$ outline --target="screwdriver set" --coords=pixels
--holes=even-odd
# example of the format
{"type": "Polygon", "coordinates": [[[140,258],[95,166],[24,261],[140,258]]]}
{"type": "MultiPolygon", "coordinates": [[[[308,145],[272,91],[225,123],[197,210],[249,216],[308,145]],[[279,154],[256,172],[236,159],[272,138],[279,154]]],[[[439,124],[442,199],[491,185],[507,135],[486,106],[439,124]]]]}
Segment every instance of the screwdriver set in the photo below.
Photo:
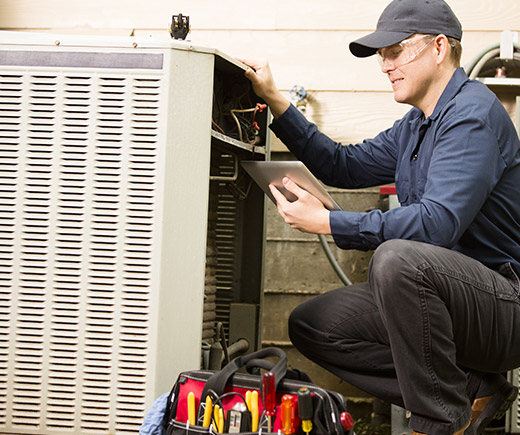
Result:
{"type": "Polygon", "coordinates": [[[345,400],[341,394],[326,390],[306,380],[297,379],[295,372],[287,370],[285,354],[279,348],[266,348],[252,354],[236,358],[220,371],[196,370],[181,373],[173,387],[169,397],[165,417],[166,435],[237,433],[242,434],[276,434],[353,435],[352,426],[352,418],[346,410],[345,400]],[[277,365],[265,360],[265,357],[280,357],[277,365]],[[246,367],[251,373],[242,373],[246,367]],[[255,367],[255,363],[263,368],[255,367]],[[270,364],[270,369],[264,368],[270,364]]]}

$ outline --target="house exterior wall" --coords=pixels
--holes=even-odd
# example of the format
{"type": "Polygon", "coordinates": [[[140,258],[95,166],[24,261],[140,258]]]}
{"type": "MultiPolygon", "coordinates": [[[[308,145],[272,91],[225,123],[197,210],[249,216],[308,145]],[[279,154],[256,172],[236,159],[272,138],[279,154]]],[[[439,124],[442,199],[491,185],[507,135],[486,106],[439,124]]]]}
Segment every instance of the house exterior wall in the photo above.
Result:
{"type": "MultiPolygon", "coordinates": [[[[167,36],[172,16],[180,13],[190,16],[191,32],[187,37],[194,42],[215,47],[235,57],[268,57],[279,88],[289,96],[289,90],[295,85],[303,86],[308,94],[306,116],[318,125],[322,131],[344,144],[359,142],[390,126],[410,108],[393,101],[391,87],[374,58],[357,59],[347,50],[349,42],[373,30],[379,15],[388,0],[324,0],[265,0],[253,3],[236,0],[209,1],[205,0],[154,0],[147,2],[132,0],[0,0],[0,29],[5,30],[118,35],[167,36]]],[[[343,383],[306,361],[291,348],[287,335],[286,320],[291,308],[307,298],[341,285],[327,261],[315,236],[300,233],[285,226],[269,203],[266,257],[264,327],[264,344],[278,345],[287,349],[292,363],[311,372],[315,380],[353,397],[367,397],[363,393],[343,383]]],[[[480,53],[499,41],[502,30],[520,31],[520,10],[517,0],[449,0],[450,5],[462,23],[464,31],[462,65],[468,64],[480,53]]],[[[370,253],[337,250],[331,242],[331,248],[348,276],[356,283],[365,279],[370,253]]],[[[337,200],[350,210],[363,211],[379,206],[379,191],[375,188],[361,191],[332,192],[337,200]]],[[[290,158],[286,148],[273,136],[271,146],[275,160],[290,158]]]]}

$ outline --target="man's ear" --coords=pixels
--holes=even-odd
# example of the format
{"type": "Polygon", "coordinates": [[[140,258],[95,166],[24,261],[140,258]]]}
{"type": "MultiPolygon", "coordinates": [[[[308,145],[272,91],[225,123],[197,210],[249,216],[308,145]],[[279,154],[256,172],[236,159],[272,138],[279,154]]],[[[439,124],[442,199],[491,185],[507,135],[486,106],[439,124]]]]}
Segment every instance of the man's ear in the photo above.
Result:
{"type": "Polygon", "coordinates": [[[448,39],[445,35],[441,34],[436,37],[434,41],[434,46],[436,57],[436,63],[441,65],[444,61],[448,56],[449,49],[449,43],[448,39]]]}

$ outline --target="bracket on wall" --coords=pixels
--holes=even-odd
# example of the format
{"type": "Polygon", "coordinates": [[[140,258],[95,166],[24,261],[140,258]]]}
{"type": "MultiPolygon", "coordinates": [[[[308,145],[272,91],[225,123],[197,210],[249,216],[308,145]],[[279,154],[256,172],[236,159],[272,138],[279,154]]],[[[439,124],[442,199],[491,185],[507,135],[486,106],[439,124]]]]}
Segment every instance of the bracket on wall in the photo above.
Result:
{"type": "Polygon", "coordinates": [[[190,31],[189,16],[184,16],[181,14],[173,15],[170,30],[171,37],[175,39],[185,40],[187,35],[190,31]]]}

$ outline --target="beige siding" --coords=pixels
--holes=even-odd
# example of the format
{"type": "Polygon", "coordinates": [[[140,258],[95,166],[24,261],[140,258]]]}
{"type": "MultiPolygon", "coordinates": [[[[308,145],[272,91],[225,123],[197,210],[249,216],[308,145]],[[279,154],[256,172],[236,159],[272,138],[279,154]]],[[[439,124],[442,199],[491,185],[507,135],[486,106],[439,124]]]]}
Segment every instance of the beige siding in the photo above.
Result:
{"type": "MultiPolygon", "coordinates": [[[[0,29],[55,32],[142,35],[167,33],[172,14],[182,13],[190,16],[192,32],[188,37],[195,42],[216,47],[229,54],[244,57],[268,57],[280,89],[287,91],[295,84],[304,86],[311,97],[308,106],[307,116],[334,138],[345,143],[357,142],[391,125],[393,120],[402,115],[408,108],[397,104],[393,100],[389,85],[373,58],[356,59],[348,52],[348,43],[373,29],[380,12],[388,0],[372,0],[368,8],[366,0],[328,0],[324,2],[305,0],[266,0],[252,4],[241,0],[225,0],[218,2],[203,0],[166,1],[160,0],[145,2],[134,0],[48,0],[44,2],[33,0],[0,0],[0,29]]],[[[517,0],[451,0],[450,4],[461,20],[465,31],[464,40],[463,65],[473,60],[478,53],[499,41],[501,30],[520,30],[520,10],[517,0]]],[[[285,149],[274,139],[274,150],[285,149]]]]}
{"type": "MultiPolygon", "coordinates": [[[[193,27],[200,29],[305,30],[325,29],[330,30],[342,30],[346,29],[365,30],[373,28],[381,10],[389,2],[385,0],[327,0],[323,2],[307,0],[264,0],[260,2],[248,2],[241,0],[223,0],[215,3],[205,0],[184,0],[180,1],[158,0],[145,2],[138,0],[45,0],[2,0],[0,7],[0,26],[14,28],[40,28],[86,26],[97,28],[160,28],[167,24],[172,13],[183,13],[193,17],[193,27]]],[[[520,19],[520,9],[514,0],[451,0],[450,4],[463,23],[466,30],[475,31],[494,31],[517,26],[520,19]]]]}
{"type": "MultiPolygon", "coordinates": [[[[215,47],[229,54],[244,57],[265,57],[269,59],[279,87],[286,93],[295,84],[304,86],[309,95],[306,114],[328,135],[345,144],[361,141],[392,125],[409,108],[394,102],[389,84],[373,58],[357,59],[348,52],[348,43],[374,29],[379,13],[390,0],[264,0],[255,2],[235,0],[0,0],[0,29],[70,33],[85,33],[129,35],[167,34],[172,14],[182,13],[190,16],[192,31],[188,38],[194,42],[215,47]]],[[[270,203],[268,219],[269,226],[266,253],[266,307],[264,324],[278,326],[281,331],[279,335],[266,328],[264,340],[288,344],[285,321],[289,307],[301,302],[305,290],[321,291],[341,285],[327,264],[315,237],[303,235],[283,224],[270,203]],[[281,304],[277,293],[282,290],[294,295],[281,304]],[[309,257],[317,267],[306,267],[309,257]],[[300,269],[295,269],[291,262],[297,263],[300,269]]],[[[463,40],[463,64],[470,62],[476,55],[499,41],[501,30],[520,31],[520,8],[517,0],[448,0],[461,21],[465,32],[463,40]]],[[[356,283],[365,279],[370,253],[336,249],[330,244],[347,275],[356,283]]],[[[348,208],[362,212],[378,205],[378,191],[335,194],[348,208]]],[[[330,376],[297,359],[294,365],[310,373],[312,378],[328,388],[345,391],[347,384],[326,384],[324,376],[330,376]]],[[[283,151],[284,147],[274,137],[272,149],[283,151]]],[[[347,395],[363,395],[348,389],[347,395]]]]}

